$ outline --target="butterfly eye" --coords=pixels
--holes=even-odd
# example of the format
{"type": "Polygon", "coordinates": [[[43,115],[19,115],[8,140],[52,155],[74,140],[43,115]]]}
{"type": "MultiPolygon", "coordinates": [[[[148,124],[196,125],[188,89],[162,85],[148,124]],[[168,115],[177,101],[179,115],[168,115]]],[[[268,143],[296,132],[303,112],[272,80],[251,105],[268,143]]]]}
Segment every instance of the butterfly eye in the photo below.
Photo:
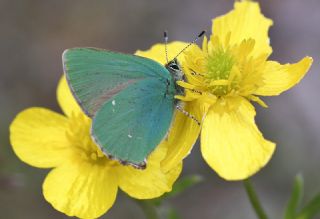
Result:
{"type": "Polygon", "coordinates": [[[170,65],[170,69],[171,68],[175,70],[180,70],[179,66],[173,63],[174,64],[170,65]]]}

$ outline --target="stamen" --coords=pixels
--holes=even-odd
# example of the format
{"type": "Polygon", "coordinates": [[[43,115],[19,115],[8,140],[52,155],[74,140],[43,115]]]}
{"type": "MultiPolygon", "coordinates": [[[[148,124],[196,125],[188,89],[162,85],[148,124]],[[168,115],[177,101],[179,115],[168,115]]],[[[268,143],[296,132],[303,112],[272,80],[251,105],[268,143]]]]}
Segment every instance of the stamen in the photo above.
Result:
{"type": "Polygon", "coordinates": [[[258,97],[253,95],[249,95],[248,98],[248,99],[257,103],[261,106],[265,108],[268,108],[267,104],[262,100],[258,97]]]}
{"type": "Polygon", "coordinates": [[[175,95],[174,98],[178,100],[180,100],[186,102],[192,101],[196,99],[194,96],[188,95],[184,96],[180,95],[175,95]]]}
{"type": "Polygon", "coordinates": [[[189,83],[182,81],[178,81],[176,82],[177,84],[178,85],[194,93],[200,94],[201,96],[202,92],[197,89],[198,87],[189,83]]]}
{"type": "Polygon", "coordinates": [[[176,84],[184,88],[191,89],[196,89],[196,86],[192,84],[188,83],[184,81],[177,81],[176,84]]]}
{"type": "Polygon", "coordinates": [[[210,84],[208,85],[213,86],[225,86],[230,84],[230,81],[228,80],[210,80],[210,84]]]}

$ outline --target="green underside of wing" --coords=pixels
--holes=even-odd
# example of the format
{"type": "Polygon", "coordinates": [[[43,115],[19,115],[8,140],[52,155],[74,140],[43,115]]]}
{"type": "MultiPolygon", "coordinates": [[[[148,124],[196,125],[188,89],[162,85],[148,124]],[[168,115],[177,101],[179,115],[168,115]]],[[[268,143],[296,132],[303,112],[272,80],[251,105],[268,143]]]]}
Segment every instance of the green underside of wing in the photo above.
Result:
{"type": "Polygon", "coordinates": [[[174,83],[170,74],[166,68],[155,61],[137,56],[118,53],[98,49],[88,48],[76,48],[65,51],[63,57],[64,68],[69,85],[76,99],[86,114],[93,118],[92,135],[96,142],[105,153],[118,160],[129,163],[135,166],[139,166],[143,164],[148,155],[152,152],[165,136],[171,123],[174,107],[174,83]],[[169,80],[170,85],[166,84],[169,80]]]}
{"type": "Polygon", "coordinates": [[[113,96],[126,88],[131,84],[147,78],[155,78],[170,79],[170,73],[160,64],[152,60],[137,56],[113,52],[91,48],[76,48],[74,49],[66,50],[63,55],[64,68],[69,85],[76,99],[86,114],[93,117],[95,114],[104,103],[113,96]]]}
{"type": "Polygon", "coordinates": [[[173,96],[164,96],[162,90],[164,85],[155,80],[145,80],[129,87],[117,95],[103,106],[94,119],[92,130],[93,136],[104,152],[119,160],[127,162],[136,166],[141,165],[149,155],[161,141],[165,136],[170,126],[173,114],[174,107],[173,100],[173,96]]]}

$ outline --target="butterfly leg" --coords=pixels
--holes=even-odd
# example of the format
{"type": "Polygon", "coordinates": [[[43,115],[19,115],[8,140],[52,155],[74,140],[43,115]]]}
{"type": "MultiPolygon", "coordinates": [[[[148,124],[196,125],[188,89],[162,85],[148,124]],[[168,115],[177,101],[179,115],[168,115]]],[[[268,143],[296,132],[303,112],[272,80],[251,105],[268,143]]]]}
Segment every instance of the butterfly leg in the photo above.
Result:
{"type": "Polygon", "coordinates": [[[195,116],[190,114],[189,112],[185,111],[181,105],[179,104],[177,104],[176,107],[176,109],[183,113],[185,115],[193,120],[200,126],[201,123],[200,122],[195,116]]]}
{"type": "Polygon", "coordinates": [[[199,76],[204,77],[204,74],[201,74],[197,72],[190,68],[191,74],[191,75],[195,76],[199,76]]]}

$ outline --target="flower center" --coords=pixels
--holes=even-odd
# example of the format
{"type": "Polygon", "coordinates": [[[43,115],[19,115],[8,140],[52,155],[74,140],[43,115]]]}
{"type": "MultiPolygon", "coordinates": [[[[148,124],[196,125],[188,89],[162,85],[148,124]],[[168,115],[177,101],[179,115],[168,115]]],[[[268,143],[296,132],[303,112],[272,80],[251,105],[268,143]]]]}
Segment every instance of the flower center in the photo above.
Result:
{"type": "Polygon", "coordinates": [[[90,131],[91,121],[89,118],[82,114],[73,114],[69,119],[68,129],[67,130],[66,135],[70,145],[74,151],[73,155],[75,159],[81,159],[87,162],[99,165],[115,166],[118,165],[118,162],[113,160],[108,159],[107,157],[93,141],[90,135],[90,131]]]}
{"type": "Polygon", "coordinates": [[[209,54],[208,53],[207,66],[207,73],[205,76],[205,82],[209,88],[210,92],[217,96],[222,96],[228,94],[232,85],[232,81],[230,77],[233,67],[235,62],[231,53],[231,52],[220,47],[214,50],[209,54]]]}
{"type": "Polygon", "coordinates": [[[209,41],[204,37],[202,48],[195,46],[185,53],[183,66],[188,80],[186,81],[177,81],[178,85],[185,88],[185,95],[175,95],[175,98],[184,101],[200,100],[205,103],[211,105],[215,103],[220,98],[224,96],[242,96],[258,103],[263,106],[267,106],[264,102],[253,94],[256,89],[263,83],[260,72],[264,69],[268,54],[262,54],[259,56],[254,56],[252,53],[256,42],[252,39],[245,39],[237,44],[230,44],[230,40],[231,34],[229,34],[223,39],[213,35],[209,41]]]}

